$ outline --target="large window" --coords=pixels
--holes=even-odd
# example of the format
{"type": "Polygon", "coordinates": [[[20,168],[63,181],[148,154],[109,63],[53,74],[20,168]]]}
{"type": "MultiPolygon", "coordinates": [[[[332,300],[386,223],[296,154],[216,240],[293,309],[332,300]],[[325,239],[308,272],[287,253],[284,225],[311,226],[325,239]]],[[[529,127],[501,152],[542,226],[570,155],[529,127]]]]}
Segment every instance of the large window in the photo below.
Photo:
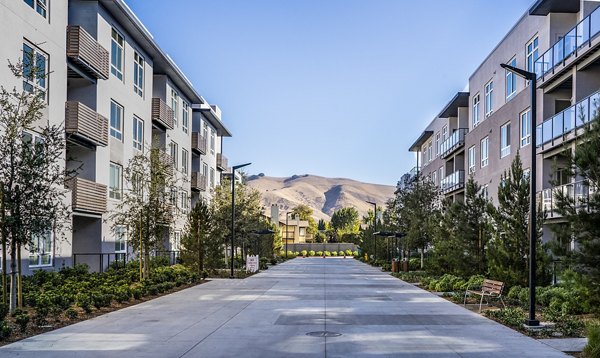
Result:
{"type": "Polygon", "coordinates": [[[45,233],[40,235],[34,235],[31,241],[29,251],[29,267],[51,266],[53,257],[53,235],[50,230],[45,233]]]}
{"type": "Polygon", "coordinates": [[[182,104],[182,128],[184,133],[188,133],[189,123],[189,105],[187,102],[183,101],[182,104]]]}
{"type": "Polygon", "coordinates": [[[475,146],[471,146],[468,150],[468,170],[469,174],[474,173],[475,171],[475,157],[476,153],[475,150],[475,146]]]}
{"type": "Polygon", "coordinates": [[[202,166],[202,175],[206,178],[208,178],[208,165],[207,163],[203,163],[202,166]]]}
{"type": "Polygon", "coordinates": [[[489,81],[485,86],[485,116],[487,117],[491,115],[493,111],[493,81],[489,81]]]}
{"type": "Polygon", "coordinates": [[[436,135],[436,146],[435,144],[436,152],[436,157],[438,157],[440,155],[441,149],[440,133],[438,132],[436,135]]]}
{"type": "Polygon", "coordinates": [[[510,153],[511,148],[510,147],[510,122],[508,122],[501,127],[500,134],[501,135],[500,142],[500,157],[502,158],[508,156],[510,153]]]}
{"type": "Polygon", "coordinates": [[[120,254],[125,254],[127,251],[126,234],[126,230],[125,226],[116,226],[114,230],[115,249],[115,253],[120,254]]]}
{"type": "Polygon", "coordinates": [[[143,150],[144,136],[144,124],[143,120],[139,119],[138,117],[134,116],[133,119],[133,147],[141,151],[143,150]]]}
{"type": "Polygon", "coordinates": [[[134,55],[134,92],[138,94],[139,96],[143,97],[144,81],[144,59],[139,53],[135,52],[134,55]]]}
{"type": "Polygon", "coordinates": [[[216,138],[215,130],[211,128],[210,146],[211,154],[213,154],[214,156],[215,152],[216,138]]]}
{"type": "Polygon", "coordinates": [[[187,150],[186,149],[182,149],[182,171],[184,174],[188,174],[188,158],[189,154],[187,150]]]}
{"type": "Polygon", "coordinates": [[[432,147],[433,147],[431,140],[428,145],[428,158],[429,162],[433,160],[433,151],[432,147]]]}
{"type": "Polygon", "coordinates": [[[531,138],[531,112],[532,111],[528,110],[520,114],[520,134],[521,138],[520,142],[522,147],[526,146],[526,145],[530,144],[531,138]]]}
{"type": "Polygon", "coordinates": [[[111,73],[117,77],[118,79],[123,80],[123,70],[124,48],[124,41],[123,37],[116,29],[112,28],[111,55],[111,73]]]}
{"type": "Polygon", "coordinates": [[[173,164],[174,168],[177,169],[178,167],[178,144],[172,141],[170,147],[171,157],[173,164]]]}
{"type": "Polygon", "coordinates": [[[534,65],[539,56],[538,46],[539,44],[538,37],[536,36],[527,44],[526,49],[526,53],[527,71],[531,72],[535,72],[535,70],[534,65]]]}
{"type": "Polygon", "coordinates": [[[442,130],[442,141],[446,141],[444,140],[448,139],[448,126],[444,126],[442,130]]]}
{"type": "MultiPolygon", "coordinates": [[[[505,70],[506,84],[506,99],[508,100],[512,98],[516,93],[516,75],[513,71],[505,70]]],[[[516,58],[513,58],[509,63],[510,66],[516,67],[517,63],[516,58]]]]}
{"type": "Polygon", "coordinates": [[[47,90],[47,72],[48,56],[36,47],[28,43],[23,43],[23,90],[30,93],[39,93],[38,91],[44,92],[44,97],[47,90]]]}
{"type": "Polygon", "coordinates": [[[489,139],[490,138],[486,137],[485,138],[481,140],[480,146],[481,166],[482,168],[487,166],[488,164],[488,153],[489,139]]]}
{"type": "Polygon", "coordinates": [[[479,124],[480,116],[480,95],[478,92],[473,98],[473,102],[472,121],[472,127],[475,128],[479,124]]]}
{"type": "Polygon", "coordinates": [[[123,115],[124,111],[122,106],[111,100],[110,121],[110,135],[115,138],[121,141],[122,139],[123,115]]]}
{"type": "Polygon", "coordinates": [[[181,209],[186,213],[189,208],[189,206],[188,193],[184,191],[182,191],[180,192],[181,204],[181,209]]]}
{"type": "Polygon", "coordinates": [[[171,89],[171,109],[173,110],[174,116],[174,125],[177,126],[178,126],[178,96],[177,92],[173,89],[171,89]]]}
{"type": "Polygon", "coordinates": [[[122,166],[115,163],[110,163],[109,174],[109,198],[120,200],[122,197],[122,166]]]}
{"type": "Polygon", "coordinates": [[[47,17],[47,10],[48,8],[47,4],[47,0],[24,0],[24,2],[32,8],[39,14],[45,18],[47,17]]]}

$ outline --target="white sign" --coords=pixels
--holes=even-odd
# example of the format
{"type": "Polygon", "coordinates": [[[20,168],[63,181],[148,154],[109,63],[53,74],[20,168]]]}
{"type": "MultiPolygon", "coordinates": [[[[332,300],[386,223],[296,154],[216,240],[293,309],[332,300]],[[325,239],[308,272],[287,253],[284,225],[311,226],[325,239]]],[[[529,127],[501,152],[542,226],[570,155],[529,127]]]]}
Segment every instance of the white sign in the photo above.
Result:
{"type": "Polygon", "coordinates": [[[259,269],[259,256],[257,255],[253,256],[247,255],[246,260],[246,272],[251,272],[253,273],[258,271],[259,269]]]}

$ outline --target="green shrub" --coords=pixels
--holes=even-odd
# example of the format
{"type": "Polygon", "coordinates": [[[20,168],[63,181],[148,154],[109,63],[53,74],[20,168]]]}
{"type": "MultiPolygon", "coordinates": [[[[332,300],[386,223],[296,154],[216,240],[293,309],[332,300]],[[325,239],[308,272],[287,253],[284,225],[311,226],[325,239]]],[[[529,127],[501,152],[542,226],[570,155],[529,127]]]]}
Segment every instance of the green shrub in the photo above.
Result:
{"type": "Polygon", "coordinates": [[[300,256],[300,252],[297,251],[295,252],[294,253],[295,256],[300,256]]]}
{"type": "Polygon", "coordinates": [[[269,262],[268,258],[264,257],[261,257],[259,261],[259,268],[260,270],[264,270],[268,269],[268,262],[269,262]]]}
{"type": "Polygon", "coordinates": [[[345,251],[346,256],[353,256],[353,254],[352,250],[348,249],[345,251]]]}
{"type": "Polygon", "coordinates": [[[470,277],[469,278],[462,287],[459,288],[459,290],[464,291],[468,289],[476,289],[481,287],[485,278],[483,275],[474,275],[470,277]]]}
{"type": "Polygon", "coordinates": [[[301,253],[302,256],[306,257],[308,253],[307,250],[302,250],[301,253]]]}
{"type": "Polygon", "coordinates": [[[294,252],[290,251],[287,251],[287,257],[289,258],[293,258],[295,257],[294,252]]]}
{"type": "Polygon", "coordinates": [[[0,340],[4,340],[10,337],[12,330],[8,323],[4,321],[0,321],[0,340]]]}
{"type": "Polygon", "coordinates": [[[286,255],[285,256],[285,251],[281,250],[279,253],[280,258],[281,257],[285,257],[286,255]]]}
{"type": "Polygon", "coordinates": [[[438,292],[461,291],[466,283],[462,278],[448,274],[444,274],[440,279],[436,280],[432,280],[429,284],[429,289],[438,292]]]}
{"type": "Polygon", "coordinates": [[[315,256],[315,254],[316,254],[314,250],[311,250],[308,252],[309,256],[313,257],[311,256],[315,256]]]}
{"type": "Polygon", "coordinates": [[[70,319],[73,320],[77,318],[78,317],[78,313],[77,310],[72,307],[71,307],[65,311],[66,316],[70,319]]]}
{"type": "Polygon", "coordinates": [[[338,256],[338,252],[334,251],[332,251],[331,254],[331,256],[338,256]]]}
{"type": "Polygon", "coordinates": [[[277,263],[277,259],[274,257],[270,259],[271,266],[272,265],[276,265],[277,263]]]}
{"type": "Polygon", "coordinates": [[[345,254],[345,252],[341,250],[338,252],[338,256],[344,256],[345,254]]]}
{"type": "Polygon", "coordinates": [[[492,310],[484,311],[484,315],[498,322],[515,329],[521,329],[524,322],[526,318],[526,314],[521,308],[517,307],[510,307],[504,309],[496,310],[492,310]]]}
{"type": "Polygon", "coordinates": [[[317,256],[323,256],[323,251],[317,251],[317,256]]]}
{"type": "Polygon", "coordinates": [[[421,268],[421,262],[420,258],[411,258],[407,261],[409,262],[409,270],[413,271],[422,269],[421,268]]]}
{"type": "Polygon", "coordinates": [[[354,257],[358,257],[359,256],[359,252],[358,251],[354,251],[353,254],[354,257]]]}
{"type": "Polygon", "coordinates": [[[4,303],[0,303],[0,321],[3,321],[6,317],[8,314],[10,310],[9,305],[4,303]]]}
{"type": "Polygon", "coordinates": [[[324,252],[325,256],[329,257],[330,255],[331,257],[331,252],[327,251],[324,252]]]}
{"type": "Polygon", "coordinates": [[[27,326],[30,320],[30,315],[24,312],[14,317],[15,319],[15,321],[20,328],[20,331],[24,333],[27,329],[27,326]]]}
{"type": "Polygon", "coordinates": [[[600,358],[600,323],[591,323],[586,326],[588,340],[588,344],[583,348],[583,353],[586,358],[600,358]]]}

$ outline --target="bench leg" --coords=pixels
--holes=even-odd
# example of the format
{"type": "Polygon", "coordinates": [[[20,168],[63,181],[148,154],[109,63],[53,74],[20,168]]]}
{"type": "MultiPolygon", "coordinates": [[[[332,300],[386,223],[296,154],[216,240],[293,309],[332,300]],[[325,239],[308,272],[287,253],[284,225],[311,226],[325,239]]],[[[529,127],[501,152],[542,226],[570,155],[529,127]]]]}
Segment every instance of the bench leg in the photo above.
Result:
{"type": "Polygon", "coordinates": [[[463,305],[466,306],[466,301],[468,292],[466,290],[465,292],[463,305]]]}
{"type": "Polygon", "coordinates": [[[504,302],[502,297],[501,296],[499,297],[503,305],[504,309],[506,309],[506,306],[504,302]]]}
{"type": "Polygon", "coordinates": [[[484,299],[484,295],[482,293],[481,297],[479,309],[479,313],[481,313],[481,309],[483,300],[484,299]]]}

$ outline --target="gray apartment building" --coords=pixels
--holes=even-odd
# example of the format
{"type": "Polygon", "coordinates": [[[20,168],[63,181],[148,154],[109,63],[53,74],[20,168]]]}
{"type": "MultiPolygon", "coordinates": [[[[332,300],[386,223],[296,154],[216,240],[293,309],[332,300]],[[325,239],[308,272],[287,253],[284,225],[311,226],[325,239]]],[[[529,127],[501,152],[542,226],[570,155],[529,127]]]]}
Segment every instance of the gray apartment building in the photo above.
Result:
{"type": "MultiPolygon", "coordinates": [[[[576,177],[569,177],[563,169],[566,165],[565,153],[572,150],[586,122],[595,117],[600,97],[600,2],[585,0],[537,0],[482,62],[469,79],[469,92],[457,94],[408,149],[417,153],[421,174],[438,184],[442,194],[455,200],[460,199],[467,179],[472,175],[489,199],[495,202],[502,174],[508,169],[518,150],[525,170],[531,167],[531,145],[537,145],[537,197],[547,214],[547,223],[561,221],[554,209],[553,194],[557,191],[568,192],[573,198],[584,198],[591,190],[576,177]],[[529,82],[500,67],[502,62],[537,74],[537,112],[532,126],[529,82]],[[537,143],[531,143],[531,131],[536,129],[537,143]]],[[[552,231],[545,225],[544,240],[551,239],[552,231]]]]}
{"type": "Polygon", "coordinates": [[[36,239],[35,248],[24,248],[22,254],[25,274],[41,267],[51,269],[71,265],[74,259],[79,263],[86,263],[93,269],[101,269],[115,259],[125,257],[133,251],[127,244],[127,227],[118,227],[114,231],[110,216],[131,186],[123,177],[130,158],[158,147],[175,171],[176,185],[171,192],[176,221],[165,241],[165,250],[178,252],[188,210],[199,200],[210,200],[212,189],[219,184],[222,173],[228,170],[227,159],[223,154],[223,138],[232,136],[221,120],[221,110],[204,99],[173,61],[160,47],[123,0],[0,0],[0,27],[4,36],[0,50],[0,58],[15,62],[29,52],[48,72],[47,80],[30,83],[13,78],[7,66],[0,66],[0,83],[6,88],[36,86],[44,86],[47,103],[44,119],[56,124],[64,124],[67,149],[64,156],[66,169],[78,169],[76,177],[67,183],[72,210],[72,229],[62,241],[50,236],[36,239]]]}

